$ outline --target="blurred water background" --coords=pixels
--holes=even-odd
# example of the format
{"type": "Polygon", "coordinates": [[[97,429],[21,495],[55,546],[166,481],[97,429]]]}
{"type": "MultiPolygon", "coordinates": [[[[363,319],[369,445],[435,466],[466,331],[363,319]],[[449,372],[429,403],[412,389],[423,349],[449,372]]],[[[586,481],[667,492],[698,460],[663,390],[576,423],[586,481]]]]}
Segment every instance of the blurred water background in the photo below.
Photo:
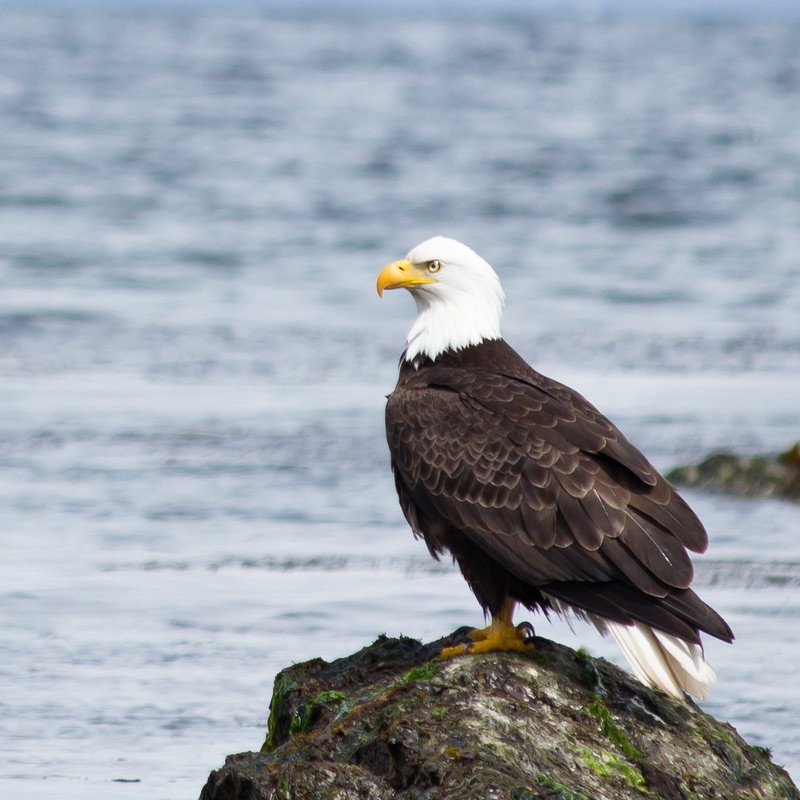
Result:
{"type": "MultiPolygon", "coordinates": [[[[723,447],[749,453],[784,450],[800,430],[800,23],[591,17],[271,14],[174,11],[145,12],[0,12],[0,620],[0,793],[13,798],[192,798],[226,754],[260,747],[274,673],[295,660],[347,655],[383,632],[431,639],[481,619],[477,604],[450,565],[433,563],[402,520],[389,473],[382,414],[414,305],[403,292],[377,299],[373,285],[379,268],[435,232],[462,238],[496,266],[508,294],[505,337],[539,369],[583,391],[663,470],[723,447]]],[[[688,493],[713,541],[697,568],[699,592],[728,618],[738,636],[735,646],[707,643],[720,680],[706,706],[800,777],[800,508],[794,504],[688,493]]],[[[589,630],[536,621],[539,632],[621,662],[616,650],[589,630]]]]}

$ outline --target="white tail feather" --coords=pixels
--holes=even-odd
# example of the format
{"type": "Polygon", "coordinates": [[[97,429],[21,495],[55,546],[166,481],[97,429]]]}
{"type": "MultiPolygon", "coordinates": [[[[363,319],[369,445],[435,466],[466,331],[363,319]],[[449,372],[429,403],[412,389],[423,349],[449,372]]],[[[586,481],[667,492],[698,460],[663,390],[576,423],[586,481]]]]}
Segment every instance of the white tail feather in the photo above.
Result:
{"type": "Polygon", "coordinates": [[[682,698],[684,691],[702,700],[707,697],[709,684],[716,682],[716,674],[705,660],[701,646],[653,629],[639,622],[625,625],[604,620],[603,627],[613,637],[632,667],[634,673],[642,682],[661,689],[676,697],[682,698]]]}

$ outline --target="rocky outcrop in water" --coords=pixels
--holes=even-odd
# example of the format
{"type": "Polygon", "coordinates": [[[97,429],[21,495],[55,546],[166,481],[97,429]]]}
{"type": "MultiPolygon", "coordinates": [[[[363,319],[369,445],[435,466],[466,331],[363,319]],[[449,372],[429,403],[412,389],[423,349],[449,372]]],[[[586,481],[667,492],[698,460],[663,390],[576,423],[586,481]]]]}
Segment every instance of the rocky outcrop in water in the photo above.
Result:
{"type": "Polygon", "coordinates": [[[776,456],[745,456],[725,452],[713,454],[698,464],[679,467],[667,474],[667,478],[675,484],[707,490],[711,490],[752,497],[776,497],[800,502],[800,441],[788,450],[776,456]]]}
{"type": "Polygon", "coordinates": [[[223,768],[211,773],[200,800],[356,800],[425,800],[502,798],[506,800],[659,800],[800,800],[800,793],[783,770],[771,762],[768,750],[746,744],[732,727],[709,716],[690,701],[682,702],[647,688],[616,666],[538,637],[532,654],[498,654],[459,657],[443,663],[436,656],[443,642],[424,645],[412,639],[381,639],[354,655],[329,663],[318,659],[286,668],[275,680],[266,740],[261,751],[229,756],[223,768]]]}

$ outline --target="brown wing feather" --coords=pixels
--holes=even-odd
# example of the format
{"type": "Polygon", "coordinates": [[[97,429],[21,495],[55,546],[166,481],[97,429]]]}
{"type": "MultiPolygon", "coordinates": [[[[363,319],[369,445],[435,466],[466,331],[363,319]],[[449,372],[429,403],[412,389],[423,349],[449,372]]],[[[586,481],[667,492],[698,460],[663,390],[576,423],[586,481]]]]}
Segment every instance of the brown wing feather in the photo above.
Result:
{"type": "MultiPolygon", "coordinates": [[[[691,579],[691,563],[684,548],[704,550],[707,538],[700,522],[661,476],[604,416],[576,393],[530,370],[518,377],[481,370],[434,365],[406,376],[387,404],[387,435],[397,482],[408,521],[419,535],[434,536],[424,525],[438,530],[442,525],[462,532],[519,579],[539,586],[554,581],[626,581],[652,597],[664,597],[672,588],[685,589],[691,579]]],[[[442,551],[441,543],[428,541],[433,550],[442,551]]]]}

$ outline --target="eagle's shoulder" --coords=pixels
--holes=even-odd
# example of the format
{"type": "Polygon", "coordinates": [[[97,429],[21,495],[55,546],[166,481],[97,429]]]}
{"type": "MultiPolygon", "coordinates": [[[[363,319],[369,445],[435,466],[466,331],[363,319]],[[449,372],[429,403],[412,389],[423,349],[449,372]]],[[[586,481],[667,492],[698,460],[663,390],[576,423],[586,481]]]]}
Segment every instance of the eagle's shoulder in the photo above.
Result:
{"type": "Polygon", "coordinates": [[[578,392],[536,371],[501,338],[461,350],[447,352],[434,361],[424,359],[416,363],[403,362],[397,386],[387,405],[387,420],[397,417],[399,421],[432,423],[434,416],[440,425],[447,420],[464,424],[467,418],[481,419],[484,437],[492,438],[495,431],[522,444],[521,440],[542,441],[562,453],[586,452],[609,458],[646,486],[655,486],[659,480],[655,469],[610,420],[578,392]]]}

